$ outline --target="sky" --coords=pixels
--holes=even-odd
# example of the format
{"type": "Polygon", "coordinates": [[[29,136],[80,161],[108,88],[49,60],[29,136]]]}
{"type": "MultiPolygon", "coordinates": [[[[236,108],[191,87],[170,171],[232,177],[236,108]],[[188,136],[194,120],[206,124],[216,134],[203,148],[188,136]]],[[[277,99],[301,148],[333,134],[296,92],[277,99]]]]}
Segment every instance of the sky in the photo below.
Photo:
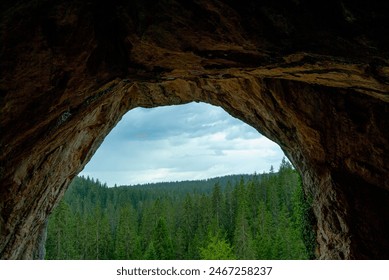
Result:
{"type": "Polygon", "coordinates": [[[106,138],[91,160],[79,175],[94,177],[111,187],[115,185],[131,185],[147,183],[204,179],[233,174],[250,174],[269,171],[271,164],[277,170],[284,155],[282,151],[278,145],[260,134],[253,128],[226,113],[222,108],[203,103],[190,103],[185,105],[158,107],[153,109],[137,108],[128,112],[106,138]]]}

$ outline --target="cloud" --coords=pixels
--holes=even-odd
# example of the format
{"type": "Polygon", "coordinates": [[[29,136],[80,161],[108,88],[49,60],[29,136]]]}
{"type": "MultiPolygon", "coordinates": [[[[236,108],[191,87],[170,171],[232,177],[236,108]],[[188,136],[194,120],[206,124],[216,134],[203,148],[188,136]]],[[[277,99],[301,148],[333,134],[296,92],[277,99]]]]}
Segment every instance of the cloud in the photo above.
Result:
{"type": "Polygon", "coordinates": [[[246,125],[242,125],[242,122],[232,117],[221,108],[203,103],[192,103],[187,105],[175,106],[168,106],[151,109],[139,108],[134,109],[126,114],[118,125],[123,130],[120,134],[121,138],[129,139],[156,140],[175,136],[196,137],[211,134],[229,128],[229,137],[232,138],[240,133],[240,137],[247,137],[252,138],[254,135],[251,127],[249,130],[246,125]]]}
{"type": "Polygon", "coordinates": [[[283,156],[282,152],[278,145],[261,135],[253,128],[230,116],[221,108],[202,103],[191,103],[186,105],[163,107],[151,109],[138,108],[128,112],[107,137],[95,155],[85,168],[81,174],[91,176],[105,182],[110,186],[151,182],[202,179],[230,174],[235,174],[261,172],[269,169],[271,165],[278,166],[283,156]]]}

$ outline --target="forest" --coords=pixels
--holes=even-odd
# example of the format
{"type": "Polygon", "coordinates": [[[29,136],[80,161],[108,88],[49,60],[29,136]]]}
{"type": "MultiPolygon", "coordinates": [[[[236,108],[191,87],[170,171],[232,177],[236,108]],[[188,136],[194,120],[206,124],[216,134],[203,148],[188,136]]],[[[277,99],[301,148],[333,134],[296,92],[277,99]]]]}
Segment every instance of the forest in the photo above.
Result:
{"type": "Polygon", "coordinates": [[[249,175],[232,175],[206,180],[148,184],[132,186],[116,186],[111,188],[95,179],[80,177],[74,179],[64,197],[49,218],[46,246],[46,258],[63,260],[102,259],[146,259],[150,260],[181,259],[216,259],[220,260],[233,259],[313,259],[315,244],[314,222],[309,197],[304,194],[299,176],[288,161],[284,159],[276,173],[272,166],[268,173],[249,175]]]}

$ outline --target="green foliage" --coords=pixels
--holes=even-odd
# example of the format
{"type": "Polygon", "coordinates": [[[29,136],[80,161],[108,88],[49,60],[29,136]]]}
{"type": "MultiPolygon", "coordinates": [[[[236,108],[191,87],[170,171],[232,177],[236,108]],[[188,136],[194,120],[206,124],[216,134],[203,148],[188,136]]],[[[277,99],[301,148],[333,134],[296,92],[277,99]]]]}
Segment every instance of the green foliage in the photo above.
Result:
{"type": "Polygon", "coordinates": [[[217,235],[211,237],[206,247],[202,248],[200,248],[200,253],[201,259],[206,260],[232,260],[236,259],[236,258],[230,245],[226,240],[225,238],[220,237],[217,235]]]}
{"type": "Polygon", "coordinates": [[[316,226],[316,219],[313,212],[312,206],[312,198],[305,195],[301,186],[301,178],[299,177],[298,183],[300,187],[297,188],[294,193],[292,199],[294,207],[293,211],[294,223],[300,238],[302,239],[306,253],[308,259],[315,259],[316,235],[314,229],[316,226]]]}
{"type": "Polygon", "coordinates": [[[277,173],[272,169],[269,174],[255,175],[229,176],[208,180],[153,184],[109,188],[97,180],[80,177],[75,178],[61,203],[57,207],[49,219],[46,249],[48,259],[232,259],[314,259],[315,235],[313,229],[314,221],[309,199],[304,195],[299,177],[289,162],[284,159],[277,173]]]}
{"type": "Polygon", "coordinates": [[[115,239],[114,258],[126,260],[127,259],[134,259],[138,257],[140,252],[140,247],[139,240],[137,232],[137,219],[135,211],[130,204],[126,207],[122,207],[119,212],[120,212],[117,227],[115,239]]]}
{"type": "Polygon", "coordinates": [[[173,246],[171,238],[167,228],[166,222],[164,218],[160,218],[154,230],[153,235],[152,244],[154,244],[155,249],[155,253],[156,259],[163,260],[167,260],[174,259],[173,250],[173,246]]]}
{"type": "Polygon", "coordinates": [[[65,201],[61,201],[55,211],[50,220],[48,224],[48,230],[49,234],[46,243],[47,258],[66,259],[70,258],[74,253],[75,245],[70,241],[75,237],[72,231],[73,223],[72,214],[69,206],[65,201]]]}
{"type": "Polygon", "coordinates": [[[157,260],[158,258],[157,252],[156,252],[153,241],[151,241],[147,247],[146,251],[145,251],[143,259],[148,260],[157,260]]]}

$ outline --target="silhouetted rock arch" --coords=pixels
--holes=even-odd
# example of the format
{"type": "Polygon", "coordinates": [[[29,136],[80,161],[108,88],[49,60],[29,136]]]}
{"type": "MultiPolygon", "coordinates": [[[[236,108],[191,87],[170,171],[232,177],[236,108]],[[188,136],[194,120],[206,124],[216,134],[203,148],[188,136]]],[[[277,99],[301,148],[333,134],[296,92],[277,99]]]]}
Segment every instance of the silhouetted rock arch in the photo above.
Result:
{"type": "Polygon", "coordinates": [[[42,235],[47,217],[66,189],[70,181],[83,167],[109,132],[127,111],[138,106],[151,107],[201,101],[220,106],[279,144],[302,175],[305,189],[312,196],[317,225],[318,257],[332,259],[389,258],[389,120],[389,55],[387,4],[383,1],[371,1],[367,5],[349,1],[320,1],[313,4],[309,1],[186,1],[184,5],[176,1],[102,1],[41,1],[18,3],[3,0],[1,12],[1,61],[0,212],[0,255],[2,259],[38,258],[42,235]]]}

